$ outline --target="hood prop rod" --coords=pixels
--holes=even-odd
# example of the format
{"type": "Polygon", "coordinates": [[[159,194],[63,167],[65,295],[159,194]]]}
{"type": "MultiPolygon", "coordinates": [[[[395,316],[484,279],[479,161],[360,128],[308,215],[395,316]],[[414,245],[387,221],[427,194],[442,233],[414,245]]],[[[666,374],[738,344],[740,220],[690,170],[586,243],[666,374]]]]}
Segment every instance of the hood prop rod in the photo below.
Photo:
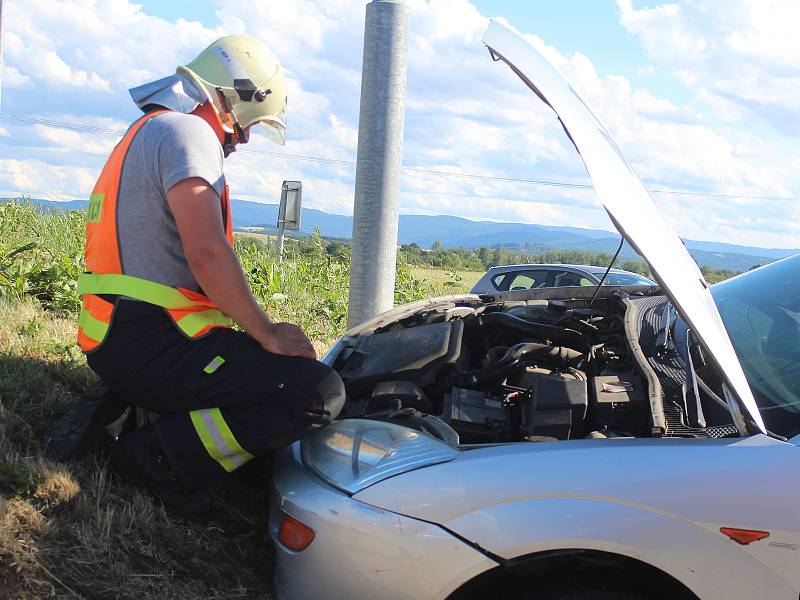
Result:
{"type": "Polygon", "coordinates": [[[619,255],[624,244],[625,239],[623,235],[621,235],[620,243],[616,251],[603,276],[598,284],[592,297],[588,304],[588,307],[591,307],[597,296],[602,286],[618,256],[619,255]]]}

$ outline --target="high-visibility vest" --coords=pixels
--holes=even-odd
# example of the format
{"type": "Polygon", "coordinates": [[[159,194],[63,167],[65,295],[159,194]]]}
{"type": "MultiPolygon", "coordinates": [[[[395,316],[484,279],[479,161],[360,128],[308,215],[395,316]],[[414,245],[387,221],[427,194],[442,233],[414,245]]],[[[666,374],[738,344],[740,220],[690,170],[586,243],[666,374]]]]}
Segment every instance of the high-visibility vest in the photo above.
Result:
{"type": "MultiPolygon", "coordinates": [[[[110,155],[91,194],[86,223],[85,273],[78,279],[78,292],[83,296],[79,322],[78,342],[83,352],[90,352],[99,348],[108,336],[116,304],[102,297],[106,295],[123,296],[146,302],[163,308],[181,332],[190,338],[199,338],[217,327],[229,327],[232,323],[206,295],[191,290],[170,286],[125,274],[120,255],[117,221],[118,198],[123,164],[128,150],[134,138],[147,121],[167,111],[159,110],[144,115],[132,125],[110,155]]],[[[233,246],[233,233],[228,189],[226,184],[220,201],[227,241],[233,246]]]]}

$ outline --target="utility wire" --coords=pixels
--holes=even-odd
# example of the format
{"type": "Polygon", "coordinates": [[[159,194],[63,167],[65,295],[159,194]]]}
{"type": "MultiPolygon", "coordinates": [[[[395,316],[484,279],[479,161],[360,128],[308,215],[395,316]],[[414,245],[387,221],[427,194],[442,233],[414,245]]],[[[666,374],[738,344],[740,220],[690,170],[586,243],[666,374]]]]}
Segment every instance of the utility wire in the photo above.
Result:
{"type": "MultiPolygon", "coordinates": [[[[570,182],[507,177],[438,170],[419,167],[401,166],[403,171],[428,175],[474,180],[544,186],[569,189],[593,190],[595,186],[570,182]]],[[[6,113],[0,113],[0,118],[26,124],[35,124],[81,132],[118,136],[124,135],[125,130],[47,119],[29,115],[6,113]]],[[[800,198],[780,196],[759,196],[666,189],[648,189],[650,193],[669,195],[750,200],[800,202],[800,198]]],[[[356,167],[357,161],[242,148],[236,151],[243,154],[267,156],[300,161],[351,167],[356,167]]]]}

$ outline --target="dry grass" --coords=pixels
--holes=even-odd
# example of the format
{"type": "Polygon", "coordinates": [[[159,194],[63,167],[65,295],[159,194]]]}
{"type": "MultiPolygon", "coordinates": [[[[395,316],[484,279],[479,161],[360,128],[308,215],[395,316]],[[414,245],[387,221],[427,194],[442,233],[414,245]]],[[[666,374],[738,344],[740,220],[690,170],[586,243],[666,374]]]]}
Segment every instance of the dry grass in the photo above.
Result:
{"type": "Polygon", "coordinates": [[[432,295],[467,293],[485,272],[451,270],[419,266],[411,266],[411,272],[412,276],[422,280],[430,289],[432,295]]]}
{"type": "Polygon", "coordinates": [[[266,533],[267,501],[265,480],[256,485],[236,479],[215,491],[223,504],[222,519],[203,526],[174,518],[142,491],[119,480],[109,469],[105,457],[97,456],[62,464],[44,458],[43,447],[50,424],[73,403],[94,378],[73,343],[75,326],[72,320],[55,318],[32,303],[0,303],[0,535],[0,595],[4,598],[128,598],[132,599],[179,598],[271,598],[272,549],[266,533]]]}

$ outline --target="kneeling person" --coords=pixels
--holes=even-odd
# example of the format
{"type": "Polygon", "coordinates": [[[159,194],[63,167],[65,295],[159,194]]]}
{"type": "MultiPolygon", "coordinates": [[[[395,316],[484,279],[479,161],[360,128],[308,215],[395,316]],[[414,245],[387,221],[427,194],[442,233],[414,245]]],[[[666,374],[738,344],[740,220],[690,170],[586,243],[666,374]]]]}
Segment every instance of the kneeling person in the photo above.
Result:
{"type": "Polygon", "coordinates": [[[91,196],[86,229],[86,273],[78,281],[83,299],[78,339],[91,367],[124,401],[160,415],[154,424],[122,436],[112,450],[112,461],[124,474],[148,486],[166,505],[197,517],[207,514],[214,505],[202,487],[253,459],[300,438],[308,430],[331,423],[345,402],[343,382],[333,370],[317,361],[314,349],[302,329],[290,323],[272,323],[253,298],[234,252],[230,203],[223,173],[223,159],[248,139],[254,125],[282,143],[285,127],[286,96],[280,63],[265,47],[250,37],[239,35],[219,39],[173,76],[130,90],[135,102],[146,113],[133,124],[110,155],[91,196]],[[230,329],[232,319],[245,331],[230,329]]]}

